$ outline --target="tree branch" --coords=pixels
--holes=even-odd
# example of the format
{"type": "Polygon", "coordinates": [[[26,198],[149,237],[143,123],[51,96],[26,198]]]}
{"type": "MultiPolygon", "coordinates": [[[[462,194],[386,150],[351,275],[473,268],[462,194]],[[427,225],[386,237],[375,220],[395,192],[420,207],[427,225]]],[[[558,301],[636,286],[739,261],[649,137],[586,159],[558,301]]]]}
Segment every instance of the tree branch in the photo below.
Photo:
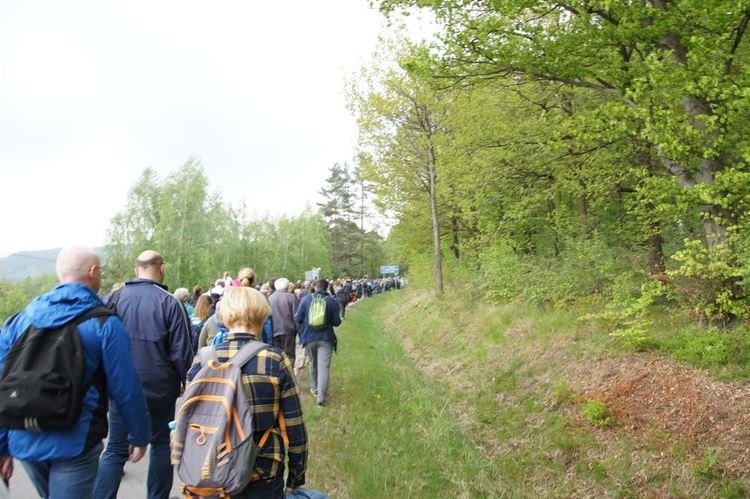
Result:
{"type": "Polygon", "coordinates": [[[750,11],[746,11],[738,27],[733,30],[735,36],[730,53],[725,64],[724,74],[729,75],[732,68],[732,62],[746,31],[750,17],[750,11]]]}

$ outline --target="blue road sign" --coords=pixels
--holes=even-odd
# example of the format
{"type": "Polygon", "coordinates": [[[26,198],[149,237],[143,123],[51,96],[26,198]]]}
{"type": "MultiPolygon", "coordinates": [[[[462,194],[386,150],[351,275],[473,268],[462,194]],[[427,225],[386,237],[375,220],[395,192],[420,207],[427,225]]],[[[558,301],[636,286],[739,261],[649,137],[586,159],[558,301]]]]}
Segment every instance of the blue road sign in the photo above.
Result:
{"type": "Polygon", "coordinates": [[[381,266],[380,269],[380,273],[383,274],[399,274],[400,269],[400,265],[392,265],[388,266],[381,266]]]}

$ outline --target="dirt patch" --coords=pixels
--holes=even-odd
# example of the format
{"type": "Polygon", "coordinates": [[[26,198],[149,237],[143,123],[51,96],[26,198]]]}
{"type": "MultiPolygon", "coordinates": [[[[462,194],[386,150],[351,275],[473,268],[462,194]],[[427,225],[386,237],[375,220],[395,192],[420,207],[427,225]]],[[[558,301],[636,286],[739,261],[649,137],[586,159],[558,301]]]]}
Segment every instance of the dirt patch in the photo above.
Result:
{"type": "MultiPolygon", "coordinates": [[[[670,450],[669,442],[680,442],[680,452],[688,452],[697,463],[710,451],[720,449],[721,455],[718,465],[726,475],[747,478],[750,474],[750,388],[736,383],[720,383],[704,372],[650,354],[638,355],[587,362],[581,365],[570,367],[566,374],[571,390],[585,400],[595,398],[601,400],[610,410],[613,424],[610,429],[602,430],[603,442],[612,437],[611,433],[621,431],[655,442],[660,441],[665,443],[661,454],[668,459],[674,450],[670,450]]],[[[578,417],[574,417],[575,424],[589,424],[578,410],[578,417]]]]}

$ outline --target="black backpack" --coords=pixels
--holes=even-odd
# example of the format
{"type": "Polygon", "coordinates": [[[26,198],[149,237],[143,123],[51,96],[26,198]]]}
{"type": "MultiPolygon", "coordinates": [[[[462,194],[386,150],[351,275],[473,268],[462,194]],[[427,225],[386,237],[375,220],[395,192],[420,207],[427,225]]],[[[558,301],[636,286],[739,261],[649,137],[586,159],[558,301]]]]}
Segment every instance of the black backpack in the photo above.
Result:
{"type": "Polygon", "coordinates": [[[102,394],[106,383],[101,363],[90,383],[84,384],[86,370],[85,353],[77,325],[91,318],[98,317],[102,328],[109,316],[116,315],[115,311],[106,306],[97,306],[58,328],[52,329],[39,329],[31,324],[12,346],[5,359],[0,379],[0,428],[36,431],[73,428],[80,415],[83,397],[94,382],[102,394]]]}

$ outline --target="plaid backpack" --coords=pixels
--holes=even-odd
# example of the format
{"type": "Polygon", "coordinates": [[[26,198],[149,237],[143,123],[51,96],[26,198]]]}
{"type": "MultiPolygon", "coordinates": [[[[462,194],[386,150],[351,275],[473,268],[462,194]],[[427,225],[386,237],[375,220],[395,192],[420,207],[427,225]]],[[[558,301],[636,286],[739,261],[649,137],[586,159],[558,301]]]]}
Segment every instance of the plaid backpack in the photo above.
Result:
{"type": "Polygon", "coordinates": [[[214,346],[203,347],[200,351],[202,367],[185,391],[182,405],[178,413],[171,443],[171,460],[183,482],[182,490],[187,496],[212,497],[222,497],[231,496],[244,490],[250,481],[259,449],[264,445],[271,432],[271,427],[266,431],[259,443],[255,444],[252,426],[252,410],[244,392],[241,372],[242,366],[269,345],[259,341],[251,341],[242,347],[227,363],[219,364],[214,346]]]}

